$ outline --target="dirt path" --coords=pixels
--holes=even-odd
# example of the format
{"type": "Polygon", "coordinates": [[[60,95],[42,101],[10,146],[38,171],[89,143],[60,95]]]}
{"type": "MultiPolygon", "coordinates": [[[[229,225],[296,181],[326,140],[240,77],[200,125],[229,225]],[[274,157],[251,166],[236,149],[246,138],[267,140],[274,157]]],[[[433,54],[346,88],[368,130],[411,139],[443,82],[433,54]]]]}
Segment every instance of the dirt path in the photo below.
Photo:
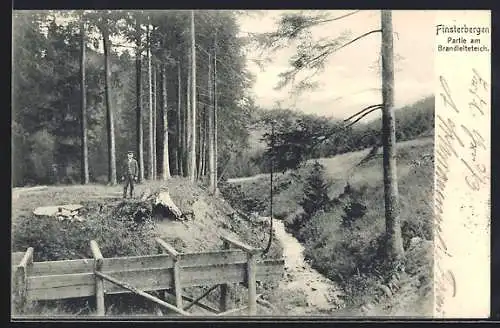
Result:
{"type": "Polygon", "coordinates": [[[227,182],[230,183],[240,183],[258,180],[258,179],[263,178],[268,176],[268,174],[259,174],[252,176],[235,178],[231,178],[227,179],[227,182]]]}
{"type": "Polygon", "coordinates": [[[38,191],[47,189],[47,186],[36,186],[34,187],[18,187],[12,188],[12,200],[17,200],[22,193],[26,193],[34,191],[38,191]]]}
{"type": "Polygon", "coordinates": [[[311,314],[317,315],[322,314],[330,314],[341,306],[341,301],[338,296],[342,294],[339,288],[330,280],[326,278],[311,267],[305,260],[303,254],[304,248],[295,237],[285,231],[284,222],[276,220],[273,225],[276,238],[282,243],[284,249],[285,269],[285,278],[280,284],[279,288],[285,291],[297,293],[299,295],[305,296],[306,304],[291,304],[288,309],[290,315],[311,314]]]}

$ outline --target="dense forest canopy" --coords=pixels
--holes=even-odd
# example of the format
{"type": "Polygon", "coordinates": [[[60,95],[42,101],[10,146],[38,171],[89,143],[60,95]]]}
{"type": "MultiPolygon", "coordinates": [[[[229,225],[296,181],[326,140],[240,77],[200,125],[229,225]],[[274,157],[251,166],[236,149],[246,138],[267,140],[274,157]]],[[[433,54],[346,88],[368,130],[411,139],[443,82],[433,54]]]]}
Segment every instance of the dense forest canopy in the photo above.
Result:
{"type": "MultiPolygon", "coordinates": [[[[122,172],[120,164],[126,151],[137,149],[138,134],[141,133],[145,167],[154,166],[159,173],[165,168],[161,154],[167,153],[169,173],[186,176],[185,161],[190,108],[191,37],[189,11],[16,11],[13,17],[13,97],[12,120],[13,160],[13,182],[15,186],[55,182],[78,183],[82,181],[82,112],[86,120],[86,147],[88,151],[88,173],[90,182],[109,182],[110,141],[114,143],[118,177],[122,172]],[[82,110],[82,43],[84,47],[84,77],[85,111],[82,110]],[[107,53],[103,52],[103,37],[107,37],[107,53]],[[148,140],[154,139],[154,150],[150,150],[148,140]],[[137,130],[139,116],[142,122],[142,131],[137,130]],[[147,127],[150,119],[155,125],[153,130],[147,127]],[[113,124],[110,131],[109,116],[113,124]]],[[[206,174],[208,115],[217,106],[216,124],[218,176],[225,177],[249,175],[269,171],[269,165],[264,146],[254,143],[263,136],[263,144],[270,146],[270,121],[275,123],[275,152],[280,152],[282,169],[292,167],[301,160],[328,156],[380,145],[380,121],[362,122],[346,129],[343,122],[288,109],[273,110],[258,108],[249,93],[255,79],[246,68],[245,48],[250,40],[239,36],[238,15],[245,14],[237,11],[194,11],[196,89],[196,156],[201,176],[206,174]]],[[[397,140],[411,139],[433,131],[434,97],[429,97],[397,111],[397,140]]]]}
{"type": "MultiPolygon", "coordinates": [[[[112,42],[109,47],[110,75],[110,102],[114,113],[113,117],[117,162],[123,160],[125,151],[135,150],[136,130],[136,91],[135,42],[135,20],[141,21],[141,99],[144,125],[148,120],[148,71],[145,47],[150,47],[153,66],[159,71],[161,65],[165,66],[166,86],[166,100],[170,154],[175,154],[177,130],[176,119],[179,100],[185,111],[186,97],[186,84],[189,67],[189,11],[114,11],[110,12],[94,11],[55,12],[49,11],[19,11],[14,13],[13,40],[13,104],[12,113],[14,186],[30,183],[49,183],[57,164],[58,174],[67,182],[80,182],[81,130],[80,75],[81,37],[80,22],[85,24],[85,61],[86,113],[90,179],[94,182],[106,182],[108,154],[106,132],[105,65],[100,29],[105,26],[112,42]],[[151,27],[150,41],[146,40],[147,22],[151,27]],[[179,79],[183,85],[178,88],[179,79]]],[[[196,51],[197,115],[202,119],[205,109],[212,105],[208,98],[208,78],[209,54],[217,53],[218,155],[222,160],[237,149],[246,146],[248,135],[246,127],[254,105],[246,95],[253,79],[245,67],[243,52],[244,41],[238,37],[237,13],[229,11],[196,11],[195,16],[196,51]]],[[[148,150],[146,142],[150,131],[144,128],[144,150],[148,150]]],[[[170,156],[172,164],[176,156],[170,156]]],[[[161,88],[156,88],[159,97],[161,88]]]]}

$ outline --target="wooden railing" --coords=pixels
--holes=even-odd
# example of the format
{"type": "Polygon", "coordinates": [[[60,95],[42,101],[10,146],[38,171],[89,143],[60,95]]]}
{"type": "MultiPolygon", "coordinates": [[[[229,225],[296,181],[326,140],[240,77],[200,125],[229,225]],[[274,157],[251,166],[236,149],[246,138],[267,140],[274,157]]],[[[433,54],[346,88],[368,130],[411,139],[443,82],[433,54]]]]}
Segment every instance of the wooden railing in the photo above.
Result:
{"type": "Polygon", "coordinates": [[[14,288],[14,302],[16,311],[21,314],[27,301],[52,300],[85,297],[96,297],[97,310],[96,315],[105,315],[105,294],[134,293],[182,315],[191,315],[186,311],[196,305],[219,315],[231,314],[247,308],[250,315],[256,314],[256,281],[261,281],[282,278],[283,272],[284,260],[271,260],[257,261],[257,254],[260,250],[228,237],[222,237],[223,249],[217,251],[190,253],[180,253],[162,239],[155,240],[163,253],[157,255],[104,258],[95,240],[89,243],[94,258],[88,259],[57,261],[33,262],[33,248],[29,248],[25,253],[12,253],[14,288]],[[227,309],[228,295],[227,289],[230,284],[244,284],[248,289],[248,303],[245,307],[237,309],[227,309]],[[204,297],[220,286],[220,301],[218,310],[200,302],[204,297]],[[191,298],[182,294],[183,288],[214,285],[199,297],[191,298]],[[147,292],[173,290],[175,297],[175,306],[147,292]],[[184,306],[183,301],[189,301],[188,305],[184,306]]]}

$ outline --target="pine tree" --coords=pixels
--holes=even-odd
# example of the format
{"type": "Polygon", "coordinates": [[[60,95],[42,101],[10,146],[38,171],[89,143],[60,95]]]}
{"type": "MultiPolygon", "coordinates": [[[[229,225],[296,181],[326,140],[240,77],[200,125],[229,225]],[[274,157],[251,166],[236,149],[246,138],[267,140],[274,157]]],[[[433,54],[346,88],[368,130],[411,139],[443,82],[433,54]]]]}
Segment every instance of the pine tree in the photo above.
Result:
{"type": "Polygon", "coordinates": [[[304,187],[304,195],[302,200],[300,204],[302,206],[307,217],[311,217],[315,213],[320,210],[325,210],[329,204],[330,200],[328,194],[328,185],[325,180],[324,171],[324,166],[317,161],[316,161],[313,166],[308,177],[307,177],[305,186],[304,187]]]}

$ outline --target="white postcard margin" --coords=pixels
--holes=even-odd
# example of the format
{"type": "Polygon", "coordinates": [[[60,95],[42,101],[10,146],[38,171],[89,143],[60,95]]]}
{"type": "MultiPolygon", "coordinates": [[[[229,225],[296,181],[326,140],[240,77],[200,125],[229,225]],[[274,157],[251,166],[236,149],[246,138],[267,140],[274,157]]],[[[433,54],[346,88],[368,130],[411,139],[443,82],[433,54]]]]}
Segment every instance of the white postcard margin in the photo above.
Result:
{"type": "Polygon", "coordinates": [[[490,316],[490,144],[490,121],[491,113],[490,92],[491,70],[491,12],[484,10],[436,11],[435,85],[436,89],[435,108],[435,182],[434,196],[435,216],[434,253],[434,318],[486,318],[490,316]]]}

